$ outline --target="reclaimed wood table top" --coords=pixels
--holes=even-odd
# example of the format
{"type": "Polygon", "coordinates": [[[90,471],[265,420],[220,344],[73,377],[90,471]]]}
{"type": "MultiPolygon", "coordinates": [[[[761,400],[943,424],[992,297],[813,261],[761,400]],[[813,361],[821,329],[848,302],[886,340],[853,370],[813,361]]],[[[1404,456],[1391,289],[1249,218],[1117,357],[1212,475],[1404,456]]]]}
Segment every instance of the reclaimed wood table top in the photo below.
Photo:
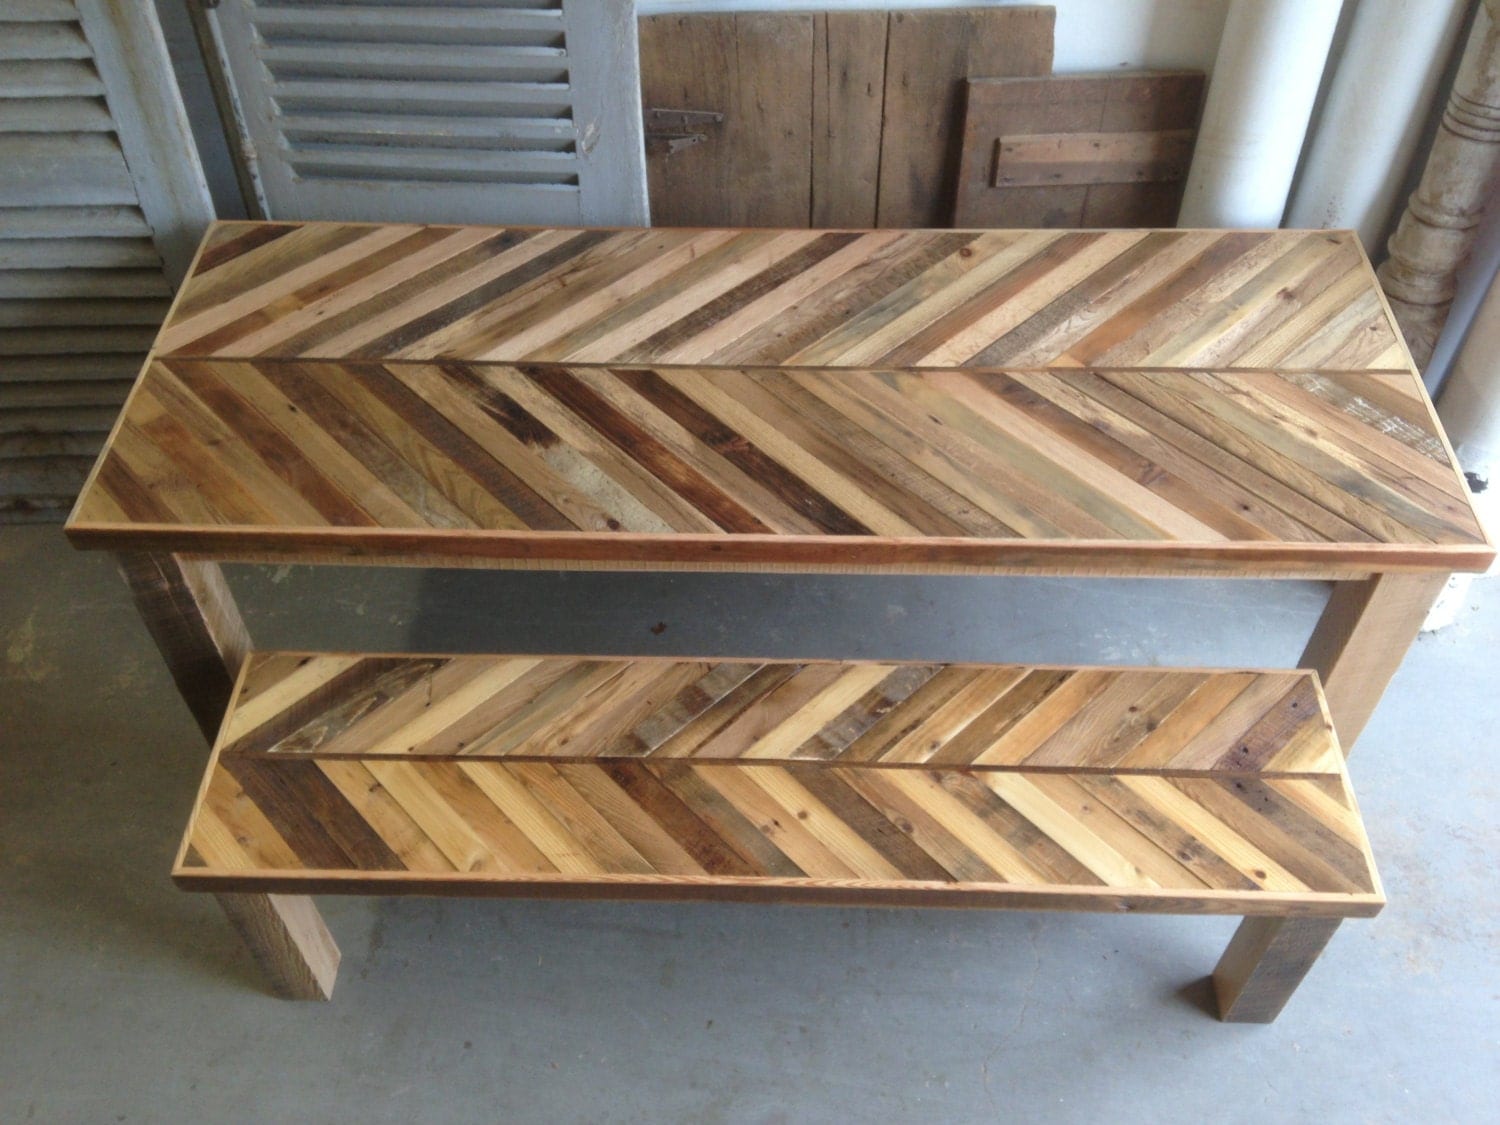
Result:
{"type": "Polygon", "coordinates": [[[67,527],[77,545],[233,558],[493,566],[961,572],[1328,574],[1485,568],[1493,556],[1449,448],[1356,240],[1346,231],[908,231],[552,230],[340,224],[221,223],[210,234],[67,527]]]}
{"type": "Polygon", "coordinates": [[[240,678],[173,874],[192,889],[574,895],[1306,914],[1369,915],[1384,901],[1316,677],[1311,672],[776,661],[255,653],[240,678]]]}

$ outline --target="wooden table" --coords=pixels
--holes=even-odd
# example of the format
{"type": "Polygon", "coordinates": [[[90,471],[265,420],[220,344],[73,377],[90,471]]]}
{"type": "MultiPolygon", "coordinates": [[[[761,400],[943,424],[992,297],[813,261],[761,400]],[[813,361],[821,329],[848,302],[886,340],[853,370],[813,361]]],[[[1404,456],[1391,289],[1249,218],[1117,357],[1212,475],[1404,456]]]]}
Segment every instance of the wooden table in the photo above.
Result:
{"type": "MultiPolygon", "coordinates": [[[[221,720],[249,641],[217,564],[240,561],[542,568],[1328,578],[1338,585],[1299,663],[1318,672],[1347,753],[1451,571],[1484,569],[1493,557],[1445,438],[1356,239],[1348,232],[544,230],[337,224],[221,223],[211,231],[67,528],[77,546],[113,549],[184,697],[211,739],[221,720]]],[[[247,924],[308,928],[317,918],[306,899],[246,896],[247,924]]]]}

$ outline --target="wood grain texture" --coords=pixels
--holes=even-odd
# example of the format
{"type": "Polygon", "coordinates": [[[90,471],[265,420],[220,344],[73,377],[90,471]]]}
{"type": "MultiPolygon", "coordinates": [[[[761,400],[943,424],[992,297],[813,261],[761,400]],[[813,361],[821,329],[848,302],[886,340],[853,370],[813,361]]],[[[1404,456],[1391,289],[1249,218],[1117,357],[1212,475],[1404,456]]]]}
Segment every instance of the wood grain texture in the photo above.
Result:
{"type": "Polygon", "coordinates": [[[227,753],[241,755],[576,758],[588,757],[750,759],[1101,771],[1172,769],[1181,773],[1338,774],[1342,764],[1310,672],[1209,672],[976,665],[637,659],[542,656],[381,656],[280,652],[255,654],[219,740],[227,753]]]}
{"type": "Polygon", "coordinates": [[[722,113],[724,120],[701,129],[705,140],[672,152],[665,143],[647,145],[653,226],[709,225],[847,227],[948,226],[957,165],[964,80],[971,75],[1038,75],[1051,70],[1053,10],[1045,7],[1004,7],[935,12],[815,12],[658,14],[639,19],[643,104],[650,109],[686,109],[722,113]]]}
{"type": "Polygon", "coordinates": [[[868,228],[876,226],[884,105],[888,13],[879,11],[831,11],[818,14],[814,24],[812,84],[811,226],[817,228],[842,227],[868,228]]]}
{"type": "Polygon", "coordinates": [[[1424,392],[1407,365],[1357,241],[1339,232],[550,230],[386,225],[239,223],[214,228],[70,528],[79,543],[272,559],[576,567],[1365,575],[1376,571],[1481,568],[1491,557],[1424,392]]]}
{"type": "Polygon", "coordinates": [[[311,1000],[331,1000],[340,958],[338,947],[312,903],[306,896],[220,892],[217,900],[264,974],[274,994],[284,999],[311,1000]]]}
{"type": "Polygon", "coordinates": [[[880,227],[939,227],[951,225],[962,143],[965,80],[1004,76],[1045,76],[1052,70],[1055,9],[1030,7],[891,12],[889,26],[877,220],[880,227]]]}
{"type": "Polygon", "coordinates": [[[1317,671],[1325,687],[1329,708],[1347,754],[1361,733],[1447,581],[1448,574],[1380,574],[1362,582],[1338,583],[1299,661],[1299,666],[1317,671]]]}
{"type": "Polygon", "coordinates": [[[652,226],[807,226],[813,153],[812,73],[815,27],[823,18],[812,13],[695,13],[646,16],[639,18],[642,100],[645,109],[697,110],[724,114],[723,122],[706,128],[707,141],[673,152],[648,142],[647,168],[652,226]]]}
{"type": "Polygon", "coordinates": [[[1338,928],[1339,919],[1252,917],[1241,923],[1212,977],[1221,1017],[1225,1022],[1268,1023],[1274,1020],[1338,928]]]}
{"type": "Polygon", "coordinates": [[[175,550],[240,550],[337,544],[352,554],[674,562],[975,565],[1096,564],[1102,552],[1135,556],[1143,570],[1196,560],[1251,571],[1288,564],[1366,569],[1383,564],[1473,566],[1489,556],[1462,484],[1434,430],[1416,379],[1176,371],[897,371],[159,359],[150,366],[69,528],[78,543],[157,543],[175,550]]]}
{"type": "Polygon", "coordinates": [[[1306,674],[977,666],[486,657],[367,657],[356,654],[265,653],[247,667],[173,876],[184,888],[566,894],[786,898],[903,901],[1016,906],[1073,899],[1072,908],[1369,915],[1381,904],[1368,849],[1314,679],[1306,674]]]}
{"type": "Polygon", "coordinates": [[[191,145],[177,87],[154,78],[170,65],[157,25],[135,6],[73,1],[58,4],[8,3],[0,6],[0,297],[0,523],[62,522],[83,484],[167,308],[169,298],[213,212],[200,169],[185,156],[191,145]]]}
{"type": "Polygon", "coordinates": [[[1166,227],[1175,223],[1193,147],[1205,83],[1202,72],[1145,72],[1129,74],[1051,76],[1043,78],[970,80],[953,222],[959,226],[1018,227],[1166,227]]]}
{"type": "Polygon", "coordinates": [[[209,742],[213,741],[226,713],[236,679],[250,649],[250,638],[220,568],[213,563],[187,560],[162,552],[125,552],[116,559],[140,615],[163,657],[179,692],[209,742]]]}
{"type": "Polygon", "coordinates": [[[1335,372],[1408,370],[1358,242],[1346,231],[985,231],[567,230],[221,223],[210,233],[205,253],[157,340],[157,356],[405,359],[929,367],[1192,367],[1335,372]]]}

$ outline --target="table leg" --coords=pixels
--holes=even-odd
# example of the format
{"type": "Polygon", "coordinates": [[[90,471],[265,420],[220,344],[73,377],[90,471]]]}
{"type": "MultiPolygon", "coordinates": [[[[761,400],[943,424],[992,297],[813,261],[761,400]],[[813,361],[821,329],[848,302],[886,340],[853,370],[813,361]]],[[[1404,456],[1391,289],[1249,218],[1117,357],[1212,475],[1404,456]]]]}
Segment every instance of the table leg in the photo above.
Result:
{"type": "Polygon", "coordinates": [[[325,1000],[331,998],[340,959],[340,951],[310,897],[298,895],[219,893],[215,897],[271,984],[272,991],[282,998],[325,1000]]]}
{"type": "Polygon", "coordinates": [[[1256,916],[1244,918],[1212,975],[1222,1021],[1229,1022],[1270,1023],[1276,1018],[1340,925],[1340,918],[1285,918],[1256,916]]]}
{"type": "Polygon", "coordinates": [[[1447,573],[1381,573],[1364,580],[1338,582],[1299,662],[1299,667],[1314,669],[1320,675],[1336,731],[1346,757],[1366,724],[1448,578],[1447,573]]]}
{"type": "MultiPolygon", "coordinates": [[[[182,696],[209,743],[215,741],[237,677],[250,648],[248,633],[220,567],[212,562],[189,561],[170,553],[123,553],[117,560],[140,614],[163,657],[182,696]]],[[[327,999],[331,993],[339,959],[338,949],[309,896],[229,894],[217,896],[221,905],[269,977],[277,994],[294,998],[327,999]]]]}
{"type": "Polygon", "coordinates": [[[220,568],[215,563],[186,561],[172,554],[129,553],[116,556],[140,614],[163,657],[180,693],[210,744],[215,740],[243,660],[250,649],[248,634],[220,568]]]}

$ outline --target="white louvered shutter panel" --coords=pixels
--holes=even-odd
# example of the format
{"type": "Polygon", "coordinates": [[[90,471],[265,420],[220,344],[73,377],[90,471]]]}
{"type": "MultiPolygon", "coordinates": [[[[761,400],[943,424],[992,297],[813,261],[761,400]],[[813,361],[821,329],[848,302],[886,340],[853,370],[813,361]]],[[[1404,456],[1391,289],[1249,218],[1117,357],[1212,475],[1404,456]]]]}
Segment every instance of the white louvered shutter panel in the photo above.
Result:
{"type": "Polygon", "coordinates": [[[125,0],[5,0],[0,5],[0,521],[60,519],[77,493],[143,359],[197,238],[213,215],[153,8],[125,0]]]}
{"type": "Polygon", "coordinates": [[[222,0],[208,12],[236,100],[266,212],[272,218],[543,224],[645,225],[647,216],[634,5],[628,0],[287,0],[222,0]]]}

